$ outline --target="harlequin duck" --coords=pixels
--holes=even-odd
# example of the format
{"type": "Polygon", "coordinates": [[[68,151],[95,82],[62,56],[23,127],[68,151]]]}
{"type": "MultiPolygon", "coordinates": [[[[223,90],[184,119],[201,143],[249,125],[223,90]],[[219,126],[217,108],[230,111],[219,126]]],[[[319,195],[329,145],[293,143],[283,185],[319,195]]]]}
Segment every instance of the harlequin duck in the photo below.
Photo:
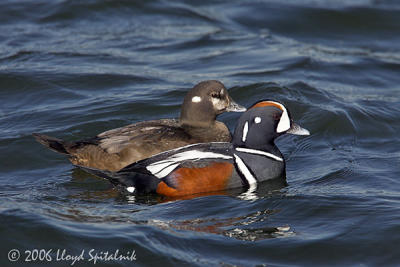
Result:
{"type": "Polygon", "coordinates": [[[132,164],[117,172],[112,172],[83,168],[88,172],[107,179],[115,185],[121,186],[129,192],[138,194],[147,193],[157,193],[161,195],[172,197],[227,189],[245,186],[250,190],[254,190],[260,182],[279,178],[286,186],[285,169],[285,162],[281,153],[274,143],[276,138],[286,133],[298,135],[309,135],[309,131],[293,122],[287,109],[283,104],[276,101],[264,100],[255,104],[241,116],[235,129],[232,142],[214,142],[190,145],[180,148],[164,152],[132,164]]]}
{"type": "Polygon", "coordinates": [[[180,119],[164,119],[141,122],[101,133],[95,137],[75,142],[70,142],[40,134],[34,133],[33,135],[38,142],[57,152],[69,155],[72,164],[105,170],[116,171],[132,163],[164,151],[195,143],[214,142],[230,142],[232,136],[225,124],[216,120],[216,116],[227,111],[243,112],[247,110],[233,101],[224,85],[218,81],[213,80],[200,82],[192,88],[185,97],[181,109],[180,119]]]}

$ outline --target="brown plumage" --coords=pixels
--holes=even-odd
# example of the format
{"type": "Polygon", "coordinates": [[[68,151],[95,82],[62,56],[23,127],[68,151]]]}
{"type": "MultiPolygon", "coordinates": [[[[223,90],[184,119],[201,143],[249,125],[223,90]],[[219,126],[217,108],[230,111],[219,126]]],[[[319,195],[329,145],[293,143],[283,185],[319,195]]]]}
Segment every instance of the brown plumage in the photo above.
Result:
{"type": "Polygon", "coordinates": [[[105,170],[116,171],[136,161],[152,156],[161,152],[190,144],[209,142],[230,142],[232,136],[225,124],[216,120],[216,116],[227,111],[244,111],[245,109],[237,104],[232,100],[223,84],[218,81],[203,81],[192,88],[187,94],[182,105],[180,119],[164,119],[141,122],[133,124],[101,133],[95,137],[75,142],[68,142],[52,137],[36,133],[32,134],[38,142],[57,152],[69,155],[70,160],[73,164],[105,170]]]}

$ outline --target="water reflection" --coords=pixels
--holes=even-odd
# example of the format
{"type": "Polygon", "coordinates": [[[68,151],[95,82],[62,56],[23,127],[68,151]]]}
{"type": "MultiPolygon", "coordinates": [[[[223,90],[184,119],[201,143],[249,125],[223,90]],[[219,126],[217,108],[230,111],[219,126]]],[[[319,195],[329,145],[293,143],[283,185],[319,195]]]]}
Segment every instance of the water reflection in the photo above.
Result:
{"type": "Polygon", "coordinates": [[[179,231],[183,230],[186,231],[196,231],[194,232],[222,235],[227,237],[245,241],[255,241],[269,238],[286,237],[295,235],[290,226],[286,225],[278,226],[273,226],[251,227],[256,224],[259,225],[260,223],[264,225],[270,216],[278,212],[277,210],[271,210],[267,209],[267,210],[260,211],[243,216],[222,219],[218,218],[202,219],[196,219],[177,221],[153,220],[149,220],[148,224],[171,232],[175,234],[179,231]]]}
{"type": "Polygon", "coordinates": [[[261,183],[258,187],[250,190],[241,188],[230,190],[204,193],[176,198],[171,198],[154,195],[136,196],[128,194],[123,190],[109,186],[108,182],[77,169],[72,171],[72,180],[64,184],[70,191],[79,191],[68,195],[70,201],[85,200],[79,205],[69,205],[67,209],[62,207],[57,208],[51,207],[51,214],[59,219],[83,222],[109,223],[110,222],[155,227],[177,235],[183,235],[182,231],[212,234],[245,241],[254,241],[271,238],[289,237],[295,234],[289,225],[270,225],[270,217],[280,211],[275,209],[266,209],[263,205],[261,210],[241,216],[236,216],[225,218],[206,217],[202,218],[197,217],[186,219],[192,215],[180,216],[181,220],[165,219],[167,215],[157,209],[166,209],[158,204],[165,204],[174,210],[181,201],[204,197],[200,202],[211,202],[205,206],[215,203],[213,196],[226,196],[240,199],[250,204],[257,201],[261,201],[267,197],[282,194],[280,190],[288,184],[281,178],[261,183]],[[71,190],[71,186],[76,190],[71,190]]]}

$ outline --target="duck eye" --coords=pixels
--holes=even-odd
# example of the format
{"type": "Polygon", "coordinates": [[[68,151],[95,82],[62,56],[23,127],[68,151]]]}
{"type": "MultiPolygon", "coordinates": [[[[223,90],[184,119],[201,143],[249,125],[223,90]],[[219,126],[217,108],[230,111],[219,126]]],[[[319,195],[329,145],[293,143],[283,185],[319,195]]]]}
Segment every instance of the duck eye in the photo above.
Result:
{"type": "Polygon", "coordinates": [[[221,95],[219,93],[215,92],[214,91],[211,95],[211,97],[221,99],[221,95]]]}

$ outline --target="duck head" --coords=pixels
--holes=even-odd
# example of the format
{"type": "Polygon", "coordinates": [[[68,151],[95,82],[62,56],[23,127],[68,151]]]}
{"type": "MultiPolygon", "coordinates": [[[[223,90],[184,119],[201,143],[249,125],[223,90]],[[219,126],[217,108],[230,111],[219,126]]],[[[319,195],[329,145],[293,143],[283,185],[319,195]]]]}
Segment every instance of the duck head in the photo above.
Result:
{"type": "Polygon", "coordinates": [[[235,129],[232,143],[236,147],[243,147],[267,151],[275,147],[274,142],[275,139],[280,136],[287,133],[297,135],[308,135],[311,133],[299,125],[294,123],[287,108],[280,102],[269,100],[264,100],[258,102],[253,105],[241,116],[235,129]]]}
{"type": "Polygon", "coordinates": [[[246,108],[238,104],[230,97],[226,88],[221,82],[214,80],[200,82],[194,86],[187,94],[184,99],[181,111],[180,120],[181,124],[194,125],[206,125],[214,123],[216,116],[224,112],[241,112],[246,111],[246,108]]]}

